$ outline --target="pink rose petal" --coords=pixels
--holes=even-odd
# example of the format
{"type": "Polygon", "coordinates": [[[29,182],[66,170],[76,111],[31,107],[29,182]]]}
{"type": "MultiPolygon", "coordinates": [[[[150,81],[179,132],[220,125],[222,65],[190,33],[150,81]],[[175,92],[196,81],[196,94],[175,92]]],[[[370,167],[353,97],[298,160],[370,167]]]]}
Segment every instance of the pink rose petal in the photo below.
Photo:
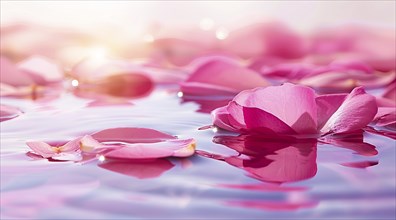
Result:
{"type": "Polygon", "coordinates": [[[318,121],[318,129],[320,130],[325,124],[333,114],[334,114],[344,101],[347,95],[348,94],[331,94],[327,95],[322,95],[315,98],[316,103],[317,107],[318,121]]]}
{"type": "Polygon", "coordinates": [[[230,114],[227,110],[227,106],[223,106],[223,107],[218,108],[213,111],[212,112],[213,124],[223,129],[231,131],[237,131],[237,129],[231,126],[231,124],[229,120],[230,114]]]}
{"type": "Polygon", "coordinates": [[[359,87],[353,90],[346,98],[345,100],[333,115],[329,119],[326,123],[321,129],[321,133],[326,133],[330,132],[341,133],[353,131],[358,130],[364,127],[372,121],[377,112],[377,106],[375,97],[366,93],[363,88],[359,87]]]}
{"type": "Polygon", "coordinates": [[[145,128],[140,128],[127,127],[123,128],[116,128],[106,129],[92,134],[91,136],[96,140],[100,142],[107,142],[116,141],[132,143],[151,143],[158,142],[171,139],[176,139],[176,137],[156,130],[145,128]]]}
{"type": "Polygon", "coordinates": [[[49,158],[55,155],[56,155],[57,152],[55,148],[44,142],[27,142],[26,144],[36,153],[39,155],[40,155],[45,158],[49,158]]]}
{"type": "Polygon", "coordinates": [[[123,143],[119,143],[106,144],[100,143],[91,137],[90,136],[86,136],[82,139],[81,144],[82,150],[87,153],[100,153],[106,157],[120,159],[149,159],[169,157],[173,156],[176,157],[187,157],[193,155],[195,150],[195,139],[188,139],[184,140],[178,139],[171,139],[164,141],[152,143],[135,143],[131,144],[123,143]]]}
{"type": "Polygon", "coordinates": [[[228,38],[224,40],[223,49],[246,59],[254,57],[258,57],[268,55],[277,57],[292,58],[302,57],[306,52],[307,46],[303,38],[299,36],[283,24],[278,22],[270,22],[268,23],[261,23],[248,26],[234,31],[230,33],[228,38]]]}
{"type": "Polygon", "coordinates": [[[298,133],[316,133],[317,129],[317,112],[315,100],[315,94],[313,90],[307,87],[287,83],[281,86],[273,86],[265,88],[259,88],[253,91],[248,95],[245,93],[238,94],[234,99],[237,103],[245,107],[251,107],[258,108],[271,114],[284,122],[291,127],[298,133]]]}
{"type": "Polygon", "coordinates": [[[193,72],[186,81],[181,83],[181,90],[184,94],[191,95],[233,95],[243,90],[263,86],[267,86],[268,84],[259,74],[251,70],[241,66],[232,60],[224,58],[215,58],[204,63],[193,72]]]}

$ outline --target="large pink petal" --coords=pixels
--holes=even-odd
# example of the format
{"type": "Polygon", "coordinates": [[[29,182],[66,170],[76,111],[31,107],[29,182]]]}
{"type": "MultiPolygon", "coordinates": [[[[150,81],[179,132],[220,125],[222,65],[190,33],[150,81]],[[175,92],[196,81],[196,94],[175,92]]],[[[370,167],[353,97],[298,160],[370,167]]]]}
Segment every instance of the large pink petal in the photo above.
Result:
{"type": "Polygon", "coordinates": [[[26,143],[36,154],[40,155],[45,158],[50,158],[55,155],[56,155],[56,153],[53,147],[52,147],[48,144],[44,142],[35,142],[31,141],[26,143]]]}
{"type": "Polygon", "coordinates": [[[334,114],[344,101],[347,95],[348,94],[331,94],[327,95],[323,95],[316,97],[315,102],[316,100],[318,119],[318,130],[320,130],[325,124],[333,114],[334,114]]]}
{"type": "Polygon", "coordinates": [[[345,100],[335,113],[328,120],[321,130],[321,132],[326,133],[330,132],[341,133],[353,131],[361,129],[371,122],[377,112],[377,106],[375,97],[371,95],[366,93],[362,87],[358,87],[353,90],[346,98],[345,100]]]}
{"type": "Polygon", "coordinates": [[[234,61],[229,59],[214,58],[204,63],[195,70],[185,82],[181,83],[181,91],[187,94],[198,95],[207,95],[208,93],[214,95],[221,95],[225,92],[227,94],[235,94],[243,90],[263,86],[267,86],[268,82],[262,78],[259,74],[252,70],[241,66],[234,61]],[[213,88],[204,85],[206,84],[213,85],[213,88]],[[205,91],[200,91],[199,89],[203,90],[205,91]],[[224,89],[224,92],[220,91],[224,89]],[[205,90],[209,89],[209,91],[205,90]]]}
{"type": "Polygon", "coordinates": [[[138,128],[127,127],[123,128],[116,128],[106,129],[92,134],[91,136],[95,139],[100,142],[107,142],[116,141],[132,143],[151,143],[158,142],[171,139],[176,139],[176,137],[156,130],[145,128],[138,128]]]}
{"type": "Polygon", "coordinates": [[[296,132],[301,134],[306,133],[317,133],[317,112],[315,100],[315,94],[313,90],[308,87],[306,87],[287,83],[281,86],[273,86],[246,91],[239,93],[234,99],[235,102],[244,107],[249,107],[258,108],[280,119],[296,131],[296,132]]]}

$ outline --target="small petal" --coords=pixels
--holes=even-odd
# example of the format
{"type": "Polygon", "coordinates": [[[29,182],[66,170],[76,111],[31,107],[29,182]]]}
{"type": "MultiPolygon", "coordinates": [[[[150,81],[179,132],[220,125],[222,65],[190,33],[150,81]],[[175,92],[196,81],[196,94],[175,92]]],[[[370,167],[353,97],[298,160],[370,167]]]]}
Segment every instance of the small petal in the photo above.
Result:
{"type": "Polygon", "coordinates": [[[220,128],[231,131],[237,131],[237,129],[231,126],[231,124],[229,120],[230,114],[227,110],[227,106],[223,106],[223,107],[218,108],[213,111],[212,112],[213,124],[220,128]]]}
{"type": "Polygon", "coordinates": [[[361,129],[365,126],[372,121],[377,112],[377,106],[375,97],[371,95],[366,93],[362,87],[358,87],[353,90],[346,98],[342,104],[337,110],[329,119],[326,123],[321,130],[322,133],[326,133],[330,132],[341,133],[355,131],[361,129]]]}
{"type": "Polygon", "coordinates": [[[195,151],[195,140],[191,139],[181,140],[177,139],[175,140],[171,140],[160,142],[155,143],[133,144],[127,144],[121,145],[122,147],[110,151],[104,154],[107,157],[121,159],[144,159],[161,158],[174,156],[177,157],[187,157],[193,155],[195,151]]]}
{"type": "Polygon", "coordinates": [[[53,147],[48,144],[44,142],[35,142],[31,141],[33,142],[29,142],[25,143],[37,154],[40,155],[45,158],[50,158],[55,155],[56,155],[56,152],[53,147]]]}
{"type": "Polygon", "coordinates": [[[267,86],[268,84],[259,74],[252,70],[241,66],[232,60],[223,58],[214,58],[204,63],[193,72],[185,82],[181,83],[181,91],[186,94],[191,95],[229,95],[235,94],[243,90],[263,86],[267,86]]]}

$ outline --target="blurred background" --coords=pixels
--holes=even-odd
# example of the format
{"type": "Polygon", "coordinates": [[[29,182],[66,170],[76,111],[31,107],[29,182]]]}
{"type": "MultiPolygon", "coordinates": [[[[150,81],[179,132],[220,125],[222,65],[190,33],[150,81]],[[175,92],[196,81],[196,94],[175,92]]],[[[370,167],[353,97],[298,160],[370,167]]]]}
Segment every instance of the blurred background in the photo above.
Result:
{"type": "Polygon", "coordinates": [[[85,29],[99,29],[106,25],[134,32],[144,31],[148,24],[155,24],[175,26],[182,25],[199,25],[206,22],[201,19],[211,19],[214,24],[231,28],[260,20],[280,20],[297,29],[302,30],[312,29],[320,25],[331,25],[348,22],[364,23],[394,27],[396,19],[395,14],[395,1],[382,1],[378,0],[368,1],[353,0],[349,1],[165,1],[69,1],[1,1],[1,25],[6,25],[18,22],[28,22],[56,27],[69,27],[85,29]]]}

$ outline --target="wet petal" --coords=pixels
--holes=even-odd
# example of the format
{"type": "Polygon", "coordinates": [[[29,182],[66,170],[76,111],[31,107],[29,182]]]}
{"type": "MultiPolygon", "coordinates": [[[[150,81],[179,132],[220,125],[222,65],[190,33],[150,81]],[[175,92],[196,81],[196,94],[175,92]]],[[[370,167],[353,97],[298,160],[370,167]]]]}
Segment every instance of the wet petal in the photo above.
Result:
{"type": "Polygon", "coordinates": [[[362,87],[358,87],[353,90],[346,98],[342,104],[337,110],[329,119],[326,123],[321,130],[322,133],[326,133],[330,132],[341,133],[359,130],[366,126],[366,125],[372,121],[377,112],[377,106],[375,97],[371,95],[366,93],[362,87]]]}

